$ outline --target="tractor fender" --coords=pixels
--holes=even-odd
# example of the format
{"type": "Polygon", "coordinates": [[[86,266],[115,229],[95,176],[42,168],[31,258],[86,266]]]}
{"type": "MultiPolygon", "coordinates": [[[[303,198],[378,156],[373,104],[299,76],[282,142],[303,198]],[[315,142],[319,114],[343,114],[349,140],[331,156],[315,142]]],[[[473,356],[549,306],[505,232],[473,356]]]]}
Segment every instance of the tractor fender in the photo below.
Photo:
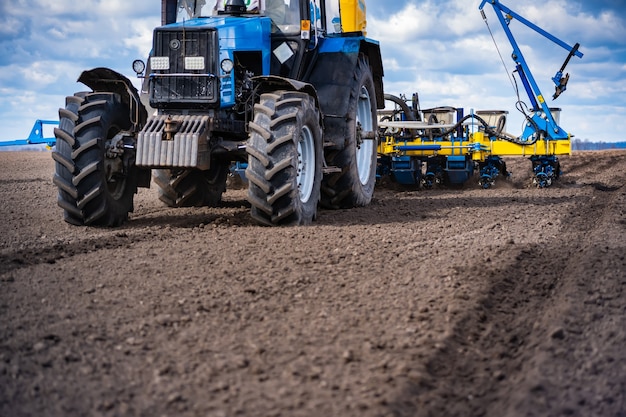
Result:
{"type": "MultiPolygon", "coordinates": [[[[119,95],[123,103],[127,105],[129,109],[129,114],[132,125],[131,130],[135,137],[145,125],[147,121],[147,112],[139,97],[137,90],[128,78],[121,74],[108,68],[100,67],[82,72],[77,81],[84,84],[95,92],[101,92],[114,93],[119,95]]],[[[137,186],[149,188],[151,180],[151,173],[150,169],[139,169],[137,172],[137,186]]],[[[134,164],[134,158],[132,164],[134,164]]]]}
{"type": "Polygon", "coordinates": [[[320,111],[320,124],[323,129],[323,118],[317,91],[313,85],[305,82],[279,76],[270,75],[266,76],[256,76],[251,78],[256,84],[258,94],[273,92],[273,91],[282,90],[304,92],[313,98],[316,106],[320,111]]]}
{"type": "Polygon", "coordinates": [[[333,142],[336,149],[342,149],[344,145],[346,134],[345,130],[350,106],[350,93],[353,88],[355,71],[360,57],[365,57],[370,67],[374,84],[377,108],[384,108],[385,103],[382,79],[384,75],[379,43],[361,36],[354,36],[350,37],[337,37],[324,39],[320,47],[313,67],[307,80],[312,84],[318,93],[321,110],[325,118],[325,140],[333,142]]]}
{"type": "Polygon", "coordinates": [[[273,91],[282,90],[304,92],[313,97],[318,107],[319,107],[318,95],[314,86],[305,82],[279,76],[270,75],[266,76],[257,76],[250,78],[256,83],[258,87],[257,91],[260,93],[265,93],[273,91]]]}
{"type": "Polygon", "coordinates": [[[360,53],[361,53],[368,57],[369,64],[372,70],[372,75],[376,94],[377,106],[378,109],[383,109],[385,105],[383,82],[383,78],[384,74],[382,58],[378,42],[375,42],[368,39],[363,39],[360,43],[360,53]]]}
{"type": "Polygon", "coordinates": [[[95,92],[109,92],[118,94],[126,105],[127,104],[131,112],[131,120],[133,124],[134,131],[138,133],[145,124],[147,119],[147,112],[145,107],[141,102],[137,90],[128,78],[121,74],[108,68],[100,67],[82,72],[77,81],[84,84],[90,88],[95,92]]]}

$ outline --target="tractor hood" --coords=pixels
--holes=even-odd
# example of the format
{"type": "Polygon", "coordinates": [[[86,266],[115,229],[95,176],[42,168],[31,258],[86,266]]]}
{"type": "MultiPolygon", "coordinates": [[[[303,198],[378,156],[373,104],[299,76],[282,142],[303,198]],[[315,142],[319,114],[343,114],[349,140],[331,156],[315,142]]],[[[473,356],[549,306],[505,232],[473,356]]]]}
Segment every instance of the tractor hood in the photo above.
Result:
{"type": "Polygon", "coordinates": [[[162,30],[166,29],[179,30],[187,29],[191,30],[212,29],[216,30],[220,33],[220,38],[237,39],[255,38],[255,43],[258,43],[259,36],[267,35],[268,40],[272,29],[272,22],[270,17],[257,16],[247,17],[225,16],[206,17],[196,18],[182,22],[174,23],[160,27],[155,30],[162,30]]]}
{"type": "Polygon", "coordinates": [[[227,15],[222,16],[204,17],[191,19],[184,22],[180,22],[171,24],[155,29],[155,31],[179,31],[183,34],[185,30],[193,31],[210,30],[217,30],[219,42],[220,59],[231,58],[234,51],[258,50],[263,51],[264,59],[269,62],[270,38],[273,28],[272,20],[268,17],[260,16],[251,16],[243,17],[227,15]]]}

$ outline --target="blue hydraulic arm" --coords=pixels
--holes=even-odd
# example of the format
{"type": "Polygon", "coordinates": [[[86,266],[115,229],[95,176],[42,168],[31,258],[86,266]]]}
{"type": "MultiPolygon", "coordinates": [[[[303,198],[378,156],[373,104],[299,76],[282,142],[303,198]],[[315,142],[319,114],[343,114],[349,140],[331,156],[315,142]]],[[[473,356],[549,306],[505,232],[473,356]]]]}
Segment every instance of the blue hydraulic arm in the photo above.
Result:
{"type": "Polygon", "coordinates": [[[544,98],[509,27],[511,21],[515,19],[570,52],[568,57],[552,79],[556,86],[553,100],[566,90],[569,74],[562,76],[566,66],[574,55],[582,59],[583,55],[579,50],[579,43],[571,46],[542,29],[504,5],[498,0],[483,0],[479,6],[483,19],[487,20],[483,9],[486,3],[491,4],[513,48],[512,58],[516,64],[516,69],[532,104],[535,115],[528,120],[530,122],[520,138],[521,142],[533,142],[539,139],[541,132],[545,132],[546,140],[557,140],[568,139],[569,135],[556,123],[544,98]],[[542,111],[546,118],[541,116],[542,111]]]}

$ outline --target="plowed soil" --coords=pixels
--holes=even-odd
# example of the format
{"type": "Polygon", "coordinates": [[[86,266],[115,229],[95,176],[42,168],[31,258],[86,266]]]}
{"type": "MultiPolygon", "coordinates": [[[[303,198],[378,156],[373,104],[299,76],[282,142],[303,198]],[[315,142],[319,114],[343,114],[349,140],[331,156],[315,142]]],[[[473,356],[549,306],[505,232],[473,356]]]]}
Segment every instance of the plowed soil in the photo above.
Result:
{"type": "Polygon", "coordinates": [[[63,222],[52,180],[54,165],[48,152],[0,152],[0,416],[224,416],[465,416],[626,416],[626,152],[583,152],[561,158],[564,176],[549,189],[530,187],[530,162],[524,159],[506,160],[513,177],[482,191],[474,181],[464,187],[414,191],[378,186],[371,206],[351,210],[321,211],[312,227],[264,228],[251,222],[244,189],[228,189],[221,208],[168,209],[158,201],[155,188],[139,190],[130,222],[116,229],[74,227],[63,222]]]}

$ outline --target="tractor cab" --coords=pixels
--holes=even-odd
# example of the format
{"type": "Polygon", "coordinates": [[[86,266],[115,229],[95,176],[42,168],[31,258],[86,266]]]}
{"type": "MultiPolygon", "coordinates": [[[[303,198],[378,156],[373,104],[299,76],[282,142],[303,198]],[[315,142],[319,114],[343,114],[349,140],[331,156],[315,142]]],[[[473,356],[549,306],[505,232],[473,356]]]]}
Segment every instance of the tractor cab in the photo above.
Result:
{"type": "Polygon", "coordinates": [[[270,18],[280,32],[287,33],[299,33],[300,29],[300,13],[298,0],[250,0],[235,2],[218,1],[207,4],[204,0],[178,0],[176,18],[176,22],[181,22],[192,19],[211,16],[233,14],[237,15],[262,16],[266,16],[270,18]]]}
{"type": "MultiPolygon", "coordinates": [[[[178,90],[172,89],[167,81],[190,76],[185,74],[192,72],[212,74],[221,81],[221,90],[217,90],[218,83],[208,80],[202,84],[202,92],[208,92],[213,88],[213,106],[223,108],[235,105],[242,88],[247,89],[250,84],[247,80],[253,77],[273,75],[298,80],[303,79],[311,59],[309,52],[315,50],[319,44],[319,38],[324,36],[321,8],[318,0],[220,0],[207,2],[203,0],[162,0],[162,26],[155,29],[152,55],[148,63],[148,77],[152,83],[151,106],[157,108],[177,106],[176,102],[183,100],[187,105],[189,97],[180,96],[178,90]],[[171,65],[175,60],[198,61],[199,71],[193,71],[194,66],[185,67],[184,62],[168,67],[165,62],[168,55],[171,65]],[[167,93],[162,97],[155,96],[155,87],[159,91],[167,93]]],[[[211,105],[211,99],[205,95],[199,98],[203,106],[211,105]]]]}

